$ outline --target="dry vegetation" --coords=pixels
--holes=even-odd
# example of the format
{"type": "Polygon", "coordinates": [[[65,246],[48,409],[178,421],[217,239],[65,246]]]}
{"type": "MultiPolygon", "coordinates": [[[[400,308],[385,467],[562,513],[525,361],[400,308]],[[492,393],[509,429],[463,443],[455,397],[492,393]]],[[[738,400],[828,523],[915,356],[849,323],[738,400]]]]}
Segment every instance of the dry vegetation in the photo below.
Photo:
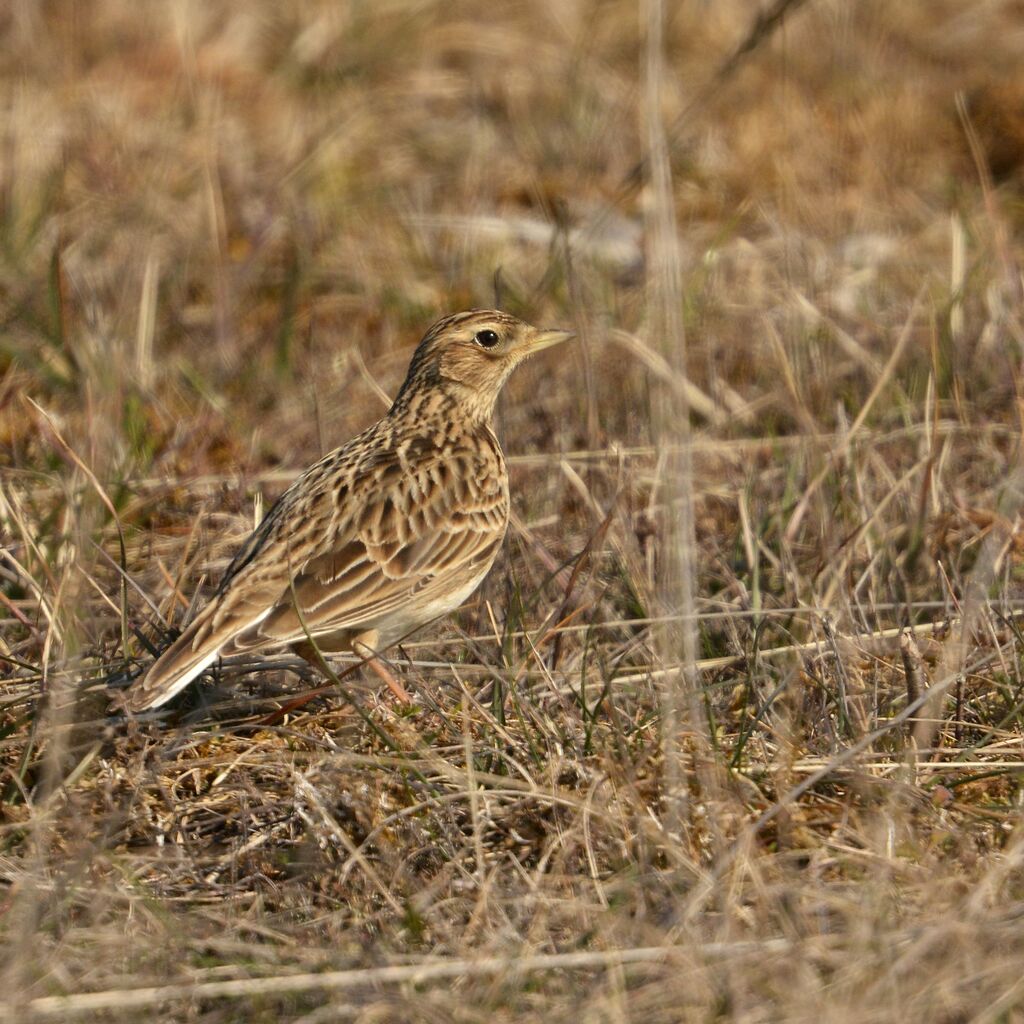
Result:
{"type": "Polygon", "coordinates": [[[1021,435],[1024,213],[1024,8],[1018,0],[764,3],[762,20],[751,2],[668,3],[659,46],[657,10],[623,0],[198,2],[87,0],[0,8],[0,895],[4,1019],[365,1022],[1024,1021],[1024,618],[1021,435]],[[170,710],[129,723],[110,712],[104,677],[148,662],[148,649],[217,580],[233,547],[297,470],[378,416],[423,328],[439,313],[495,302],[496,274],[504,307],[541,322],[578,326],[583,340],[522,369],[503,399],[498,424],[512,463],[516,527],[478,599],[393,655],[416,705],[402,710],[358,672],[328,686],[287,657],[227,665],[170,710]]]}

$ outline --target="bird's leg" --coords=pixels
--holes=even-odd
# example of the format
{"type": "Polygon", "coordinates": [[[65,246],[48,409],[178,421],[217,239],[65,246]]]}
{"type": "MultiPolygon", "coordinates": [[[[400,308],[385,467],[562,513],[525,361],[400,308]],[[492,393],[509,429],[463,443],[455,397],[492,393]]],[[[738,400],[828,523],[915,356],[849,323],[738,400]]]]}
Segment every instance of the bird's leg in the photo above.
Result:
{"type": "Polygon", "coordinates": [[[379,640],[378,630],[370,630],[355,637],[352,643],[352,651],[359,656],[366,659],[366,666],[385,683],[401,703],[408,705],[413,703],[411,697],[400,681],[396,679],[383,662],[377,657],[376,646],[379,640]]]}
{"type": "Polygon", "coordinates": [[[336,653],[340,651],[349,651],[364,659],[364,664],[388,686],[402,704],[412,704],[412,698],[403,686],[392,674],[377,656],[376,647],[380,637],[375,629],[361,633],[352,639],[340,634],[336,637],[329,635],[319,638],[315,644],[309,640],[304,640],[292,645],[292,650],[319,672],[323,674],[323,662],[327,653],[336,653]]]}

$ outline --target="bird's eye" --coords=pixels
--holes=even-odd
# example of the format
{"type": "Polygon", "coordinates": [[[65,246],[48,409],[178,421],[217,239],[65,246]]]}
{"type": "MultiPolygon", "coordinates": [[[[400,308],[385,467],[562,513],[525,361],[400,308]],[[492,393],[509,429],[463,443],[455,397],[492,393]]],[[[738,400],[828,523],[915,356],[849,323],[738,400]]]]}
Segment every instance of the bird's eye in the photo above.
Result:
{"type": "Polygon", "coordinates": [[[488,349],[495,347],[500,340],[498,334],[493,330],[487,328],[476,333],[475,338],[476,343],[482,347],[488,349]]]}

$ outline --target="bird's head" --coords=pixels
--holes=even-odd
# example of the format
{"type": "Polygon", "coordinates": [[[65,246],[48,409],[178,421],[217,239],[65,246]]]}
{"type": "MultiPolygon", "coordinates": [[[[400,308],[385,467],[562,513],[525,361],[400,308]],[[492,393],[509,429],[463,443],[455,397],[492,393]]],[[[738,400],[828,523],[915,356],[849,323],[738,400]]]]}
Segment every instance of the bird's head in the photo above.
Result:
{"type": "Polygon", "coordinates": [[[554,329],[540,329],[503,312],[491,310],[473,310],[452,315],[439,320],[429,329],[414,353],[406,379],[393,407],[393,411],[401,409],[419,394],[439,391],[457,403],[469,415],[486,420],[490,417],[499,392],[510,374],[520,363],[533,354],[572,337],[574,332],[554,329]]]}

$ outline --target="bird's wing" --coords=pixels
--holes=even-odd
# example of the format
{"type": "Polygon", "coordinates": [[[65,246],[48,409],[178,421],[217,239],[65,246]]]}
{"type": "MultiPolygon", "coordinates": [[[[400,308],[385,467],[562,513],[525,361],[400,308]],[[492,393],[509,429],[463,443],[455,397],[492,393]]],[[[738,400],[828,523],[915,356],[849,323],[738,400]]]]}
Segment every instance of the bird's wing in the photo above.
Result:
{"type": "Polygon", "coordinates": [[[226,656],[264,647],[286,645],[335,631],[369,629],[374,623],[411,603],[427,604],[445,592],[457,590],[484,571],[494,559],[504,531],[463,528],[451,533],[431,533],[397,549],[392,557],[359,539],[348,542],[343,549],[315,559],[300,573],[263,619],[234,635],[220,652],[226,656]]]}
{"type": "Polygon", "coordinates": [[[326,473],[316,477],[320,463],[282,497],[236,557],[218,593],[127,695],[125,705],[134,711],[159,706],[185,687],[221,654],[289,644],[339,630],[359,630],[413,602],[422,605],[462,587],[485,571],[497,553],[507,524],[508,496],[503,473],[479,463],[480,455],[467,455],[419,464],[411,471],[397,471],[393,463],[370,465],[353,474],[326,473]]]}

